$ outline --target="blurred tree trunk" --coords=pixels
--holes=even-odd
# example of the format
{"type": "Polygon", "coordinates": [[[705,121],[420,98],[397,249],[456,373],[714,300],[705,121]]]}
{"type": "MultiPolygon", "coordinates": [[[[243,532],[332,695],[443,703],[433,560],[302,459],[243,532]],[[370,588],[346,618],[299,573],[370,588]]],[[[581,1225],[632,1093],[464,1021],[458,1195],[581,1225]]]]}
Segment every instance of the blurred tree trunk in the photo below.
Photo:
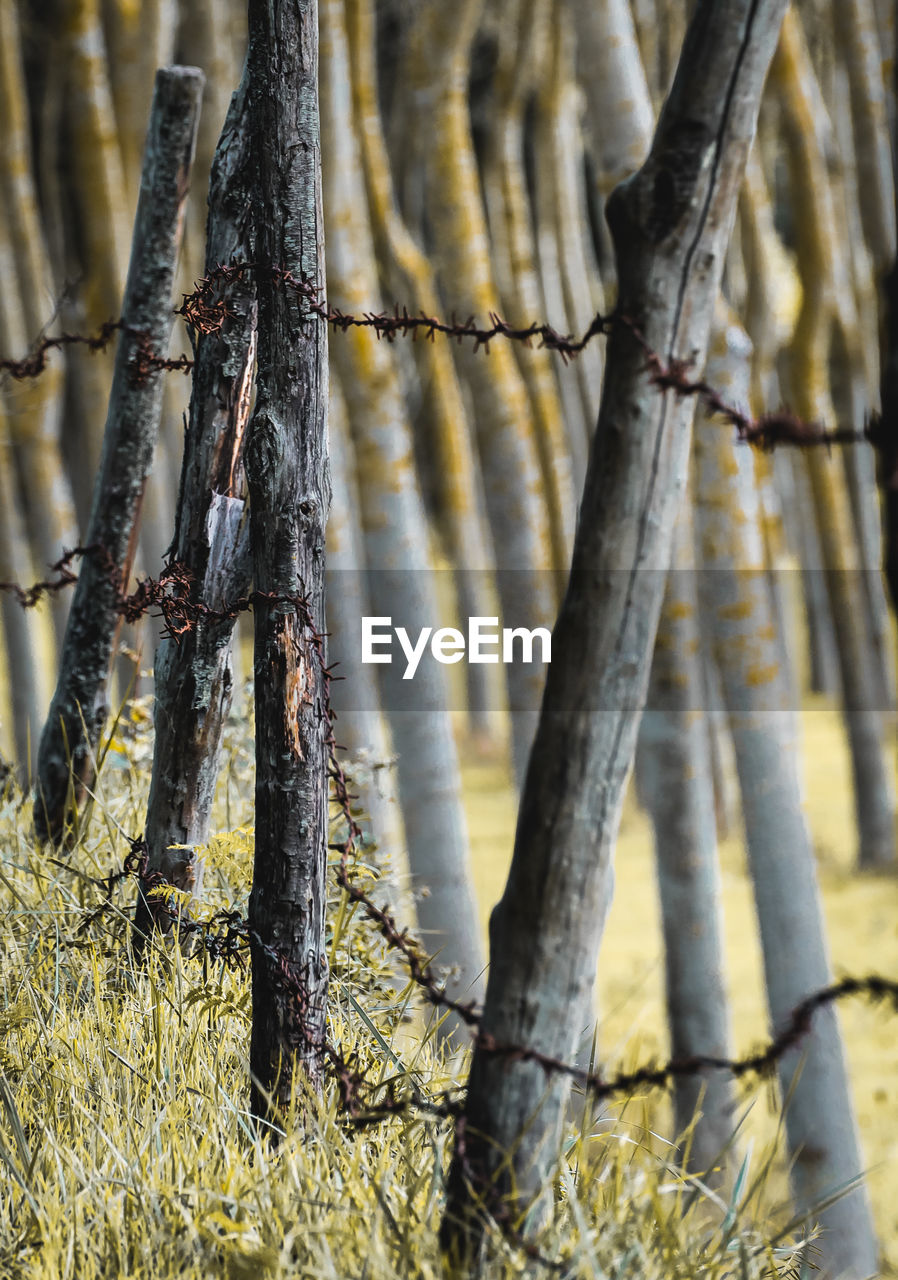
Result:
{"type": "MultiPolygon", "coordinates": [[[[561,332],[585,333],[597,310],[605,311],[606,299],[590,237],[581,117],[581,91],[575,77],[575,49],[579,34],[566,0],[554,0],[549,15],[551,25],[539,72],[534,143],[534,207],[543,317],[561,332]]],[[[568,368],[556,365],[577,494],[582,490],[590,441],[598,415],[604,354],[600,342],[593,341],[568,368]]]]}
{"type": "MultiPolygon", "coordinates": [[[[425,659],[411,686],[403,681],[401,663],[378,667],[381,701],[391,728],[414,889],[428,889],[417,905],[418,920],[428,949],[439,952],[439,963],[455,971],[452,992],[466,998],[479,993],[484,957],[469,868],[467,828],[462,804],[458,758],[451,725],[448,684],[443,666],[425,659]]],[[[415,636],[425,627],[434,627],[438,614],[425,515],[417,484],[410,433],[391,347],[363,327],[341,334],[333,349],[345,395],[357,466],[371,605],[376,616],[388,616],[415,636]]],[[[377,309],[377,274],[366,198],[352,124],[347,40],[342,0],[321,0],[322,81],[321,104],[325,153],[324,176],[328,232],[328,301],[353,315],[377,309]]],[[[455,1019],[447,1020],[446,1031],[459,1029],[455,1019]]]]}
{"type": "Polygon", "coordinates": [[[128,278],[121,314],[124,328],[118,344],[101,461],[86,542],[99,550],[83,558],[65,636],[57,686],[40,741],[34,817],[39,836],[59,844],[95,774],[95,757],[106,716],[106,682],[119,619],[117,596],[128,580],[145,480],[150,467],[159,420],[164,373],[157,369],[139,370],[138,360],[145,343],[149,352],[166,352],[173,322],[172,290],[203,80],[197,69],[175,67],[157,73],[128,278]]]}
{"type": "MultiPolygon", "coordinates": [[[[17,779],[24,788],[32,776],[42,716],[45,708],[45,690],[40,679],[39,622],[34,610],[24,610],[14,594],[5,591],[0,596],[0,618],[2,622],[12,721],[11,743],[17,779]]],[[[0,581],[23,583],[30,579],[32,566],[24,531],[24,524],[13,487],[14,469],[4,407],[0,400],[0,581]]],[[[1,255],[0,266],[6,265],[1,255]]]]}
{"type": "MultiPolygon", "coordinates": [[[[494,556],[482,512],[483,495],[468,415],[448,343],[420,341],[412,346],[424,401],[419,416],[427,450],[433,450],[440,523],[448,555],[455,570],[459,617],[492,616],[494,556]]],[[[397,207],[378,100],[373,0],[347,0],[346,8],[355,124],[365,177],[372,232],[382,274],[395,302],[430,315],[441,314],[433,267],[408,230],[397,207]]],[[[466,664],[471,727],[480,734],[489,732],[488,712],[495,706],[499,672],[485,664],[466,664]]]]}
{"type": "MultiPolygon", "coordinates": [[[[58,70],[66,85],[60,111],[61,139],[55,162],[63,171],[59,216],[63,233],[64,277],[57,284],[79,280],[77,288],[62,301],[61,323],[70,331],[86,332],[118,317],[128,268],[129,201],[111,91],[106,47],[98,0],[73,0],[65,6],[62,56],[58,70]]],[[[74,348],[68,356],[69,375],[64,428],[67,452],[73,464],[73,484],[81,529],[86,530],[90,519],[93,484],[101,457],[105,416],[114,363],[110,353],[97,354],[74,348]]]]}
{"type": "Polygon", "coordinates": [[[383,869],[377,895],[388,897],[398,917],[414,928],[414,908],[408,886],[402,815],[396,792],[396,772],[391,759],[389,736],[381,708],[374,668],[362,662],[360,652],[352,641],[358,634],[358,618],[372,613],[368,598],[360,499],[345,400],[332,368],[330,377],[329,410],[330,471],[333,494],[327,533],[327,589],[330,662],[339,678],[331,685],[331,707],[337,719],[336,739],[346,756],[359,806],[364,842],[377,847],[377,862],[383,869]]]}
{"type": "MultiPolygon", "coordinates": [[[[4,122],[0,137],[0,236],[3,240],[4,284],[0,307],[0,350],[21,355],[35,340],[48,320],[52,301],[51,277],[34,186],[27,100],[20,56],[20,34],[14,0],[0,0],[0,118],[4,122]]],[[[63,379],[61,360],[54,356],[39,378],[4,388],[8,422],[24,493],[23,508],[30,547],[41,573],[61,556],[63,548],[77,544],[77,526],[71,489],[63,469],[59,438],[59,413],[63,379]]],[[[69,601],[66,592],[55,595],[50,607],[57,646],[63,639],[69,601]]],[[[13,492],[14,476],[11,471],[6,482],[13,492]]]]}
{"type": "MultiPolygon", "coordinates": [[[[798,772],[797,722],[767,579],[751,450],[732,441],[732,428],[700,416],[695,437],[697,531],[701,547],[699,578],[703,619],[712,638],[721,675],[736,755],[748,851],[763,953],[768,1005],[774,1035],[779,1033],[800,1001],[831,981],[814,854],[804,812],[798,772]]],[[[778,1066],[790,1152],[792,1185],[797,1212],[804,1213],[858,1177],[863,1169],[836,1011],[830,1007],[816,1012],[811,1033],[778,1066]]],[[[818,1243],[825,1276],[861,1279],[876,1271],[877,1249],[866,1189],[860,1186],[819,1214],[824,1233],[818,1243]]],[[[715,339],[706,377],[729,401],[747,402],[751,345],[743,330],[729,320],[715,339]]]]}
{"type": "Polygon", "coordinates": [[[324,673],[317,648],[324,645],[324,532],[330,498],[327,470],[327,329],[304,297],[283,282],[281,271],[322,290],[324,270],[318,94],[318,7],[315,0],[285,0],[277,5],[250,0],[248,74],[251,149],[256,161],[252,199],[259,320],[257,394],[245,450],[255,590],[274,599],[257,599],[254,610],[255,788],[255,860],[249,915],[252,957],[251,1109],[258,1117],[280,1118],[294,1094],[294,1073],[301,1068],[311,1089],[321,1088],[326,1030],[328,976],[325,923],[328,822],[328,762],[324,673]],[[299,595],[308,602],[308,617],[294,601],[299,595]]]}
{"type": "MultiPolygon", "coordinates": [[[[482,9],[482,0],[467,0],[449,7],[440,0],[426,0],[418,7],[402,75],[410,88],[403,108],[413,116],[416,130],[431,141],[420,158],[427,203],[427,218],[442,295],[448,310],[462,317],[475,313],[482,323],[501,307],[492,272],[491,252],[470,128],[467,93],[471,46],[482,9]]],[[[557,584],[549,570],[564,568],[553,556],[549,508],[526,387],[508,343],[500,339],[492,343],[488,355],[466,343],[455,349],[459,369],[470,390],[488,515],[492,532],[503,626],[551,627],[556,612],[557,584]]],[[[537,720],[544,679],[541,665],[517,663],[506,666],[512,733],[512,753],[516,780],[522,783],[537,720]]]]}
{"type": "MultiPolygon", "coordinates": [[[[691,505],[688,494],[681,507],[674,533],[674,550],[655,644],[647,704],[641,721],[637,756],[641,794],[652,819],[664,941],[667,1008],[672,1057],[687,1058],[696,1055],[729,1057],[731,1053],[728,1006],[724,976],[722,911],[708,717],[702,679],[691,505]]],[[[695,1121],[688,1147],[688,1167],[695,1172],[713,1171],[734,1131],[735,1090],[729,1072],[710,1070],[678,1078],[674,1090],[674,1133],[679,1139],[695,1121]]]]}
{"type": "MultiPolygon", "coordinates": [[[[189,422],[185,443],[175,534],[171,549],[174,559],[186,567],[194,584],[192,597],[211,610],[223,610],[250,590],[251,578],[243,452],[251,399],[256,324],[255,281],[242,276],[216,292],[228,305],[220,330],[197,335],[189,422]]],[[[146,823],[150,873],[159,871],[179,889],[201,894],[203,867],[196,848],[206,842],[218,768],[222,729],[230,708],[233,683],[230,649],[234,618],[201,618],[183,635],[162,637],[155,659],[154,759],[146,823]]],[[[205,271],[213,274],[218,264],[252,260],[249,208],[252,173],[251,139],[246,112],[246,82],[235,92],[216,153],[211,182],[205,271]]],[[[170,917],[157,909],[154,914],[141,893],[135,920],[136,937],[147,931],[155,914],[157,924],[168,925],[170,917]]]]}
{"type": "Polygon", "coordinates": [[[173,60],[178,0],[154,0],[138,5],[129,0],[100,0],[103,24],[107,72],[115,116],[116,135],[126,187],[125,194],[131,208],[137,199],[145,131],[146,105],[151,98],[155,73],[158,67],[168,65],[173,60]]]}
{"type": "MultiPolygon", "coordinates": [[[[536,82],[538,51],[546,44],[548,11],[545,0],[498,0],[490,0],[502,13],[497,65],[493,77],[491,111],[483,180],[489,223],[491,259],[505,320],[522,327],[541,317],[542,305],[533,223],[524,170],[524,118],[529,96],[536,82]]],[[[560,569],[569,563],[576,517],[576,493],[553,365],[555,358],[546,348],[515,345],[513,350],[529,396],[549,515],[554,563],[560,569]]]]}
{"type": "MultiPolygon", "coordinates": [[[[898,256],[882,283],[883,322],[880,359],[881,383],[881,421],[878,441],[880,452],[879,477],[883,495],[885,572],[893,614],[898,613],[898,256]]],[[[892,98],[898,94],[898,59],[892,46],[892,98]]],[[[898,163],[894,175],[894,199],[898,206],[898,163]]]]}
{"type": "Polygon", "coordinates": [[[654,114],[630,4],[625,0],[608,0],[598,5],[591,0],[565,0],[573,16],[577,37],[577,63],[578,77],[587,97],[586,132],[593,153],[601,198],[605,200],[616,186],[638,170],[644,162],[651,144],[654,114]]]}
{"type": "MultiPolygon", "coordinates": [[[[502,1052],[502,1046],[518,1045],[563,1061],[569,1059],[589,1013],[598,947],[611,894],[611,859],[646,692],[677,507],[685,485],[693,406],[651,385],[642,345],[624,324],[610,336],[602,403],[581,510],[570,583],[553,638],[553,657],[518,820],[511,872],[490,924],[490,972],[480,1037],[475,1047],[465,1111],[459,1122],[442,1237],[450,1254],[470,1255],[480,1250],[484,1227],[479,1202],[492,1214],[532,1210],[534,1224],[556,1155],[570,1079],[546,1072],[538,1062],[502,1052]]],[[[728,238],[763,86],[786,4],[784,0],[697,0],[673,87],[644,167],[610,197],[607,213],[617,255],[620,311],[640,327],[646,342],[667,363],[685,357],[702,365],[728,238]]]]}
{"type": "MultiPolygon", "coordinates": [[[[884,673],[877,668],[877,658],[841,458],[821,449],[810,449],[805,455],[818,522],[826,580],[840,659],[844,712],[851,746],[860,866],[889,866],[895,861],[895,793],[885,742],[886,713],[883,709],[884,673]]],[[[789,173],[797,226],[796,249],[803,287],[803,300],[790,355],[791,397],[795,410],[806,420],[829,423],[834,421],[828,374],[832,328],[839,300],[833,260],[835,225],[831,190],[818,135],[817,88],[797,13],[793,9],[786,20],[774,68],[782,101],[784,133],[790,159],[789,173]]]]}
{"type": "Polygon", "coordinates": [[[895,254],[896,240],[896,218],[893,167],[886,102],[886,86],[882,66],[884,43],[881,39],[873,0],[837,0],[832,9],[839,50],[850,84],[850,121],[853,126],[854,146],[857,164],[857,190],[864,192],[860,203],[860,216],[877,277],[889,269],[895,254]]]}

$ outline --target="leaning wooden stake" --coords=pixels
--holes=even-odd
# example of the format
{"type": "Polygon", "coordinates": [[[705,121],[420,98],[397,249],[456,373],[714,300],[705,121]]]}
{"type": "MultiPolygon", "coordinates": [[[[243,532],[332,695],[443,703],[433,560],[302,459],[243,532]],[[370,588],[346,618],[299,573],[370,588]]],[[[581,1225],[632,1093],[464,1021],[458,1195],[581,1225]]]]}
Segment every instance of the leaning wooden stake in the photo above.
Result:
{"type": "Polygon", "coordinates": [[[164,373],[145,364],[146,353],[167,354],[173,321],[172,292],[204,78],[197,68],[171,67],[158,71],[148,133],[130,262],[121,319],[123,328],[116,357],[101,459],[85,543],[98,549],[84,558],[68,621],[58,681],[39,747],[34,818],[39,837],[59,843],[94,776],[96,752],[107,713],[106,684],[119,615],[115,604],[129,575],[141,502],[158,430],[164,373]]]}
{"type": "Polygon", "coordinates": [[[254,880],[249,907],[253,962],[252,1105],[255,1114],[268,1117],[290,1102],[293,1068],[303,1067],[312,1087],[321,1086],[328,976],[324,934],[328,793],[324,680],[314,634],[324,632],[324,531],[329,501],[326,434],[327,336],[325,324],[309,311],[306,299],[284,284],[282,272],[324,286],[318,98],[318,17],[316,0],[251,1],[249,7],[249,96],[253,144],[258,166],[253,205],[257,261],[278,270],[259,270],[258,394],[249,429],[244,463],[250,492],[250,523],[255,591],[277,597],[255,608],[256,815],[254,880]],[[308,600],[308,613],[287,599],[301,594],[308,600]]]}
{"type": "MultiPolygon", "coordinates": [[[[484,1016],[475,1048],[465,1112],[459,1123],[443,1231],[444,1245],[459,1260],[480,1252],[487,1214],[517,1223],[543,1200],[557,1153],[569,1082],[508,1045],[569,1061],[591,1012],[597,953],[610,897],[612,855],[646,690],[678,503],[685,481],[693,406],[654,386],[641,341],[621,322],[610,338],[603,396],[581,507],[570,583],[554,633],[552,662],[524,787],[509,881],[490,924],[491,962],[484,1016]]],[[[703,361],[723,260],[764,82],[787,0],[697,0],[673,87],[644,167],[611,195],[607,213],[616,249],[619,285],[618,312],[640,328],[648,345],[667,365],[676,360],[703,361]]]]}
{"type": "MultiPolygon", "coordinates": [[[[206,842],[219,761],[222,729],[231,703],[233,679],[230,652],[234,618],[227,616],[227,605],[248,593],[251,581],[246,493],[242,457],[250,407],[256,327],[255,282],[250,272],[227,282],[227,313],[219,330],[199,333],[173,545],[174,557],[189,570],[199,602],[225,617],[201,617],[185,635],[163,637],[155,657],[155,734],[153,768],[146,823],[150,873],[160,872],[179,889],[199,895],[204,869],[196,848],[206,842]]],[[[205,268],[213,276],[217,265],[250,260],[249,178],[252,169],[244,81],[233,98],[218,145],[211,175],[205,268]]],[[[134,923],[138,950],[152,919],[149,901],[141,894],[134,923]]],[[[156,924],[166,928],[170,918],[158,905],[155,912],[156,924]]],[[[212,291],[215,300],[224,296],[224,285],[212,291]]]]}

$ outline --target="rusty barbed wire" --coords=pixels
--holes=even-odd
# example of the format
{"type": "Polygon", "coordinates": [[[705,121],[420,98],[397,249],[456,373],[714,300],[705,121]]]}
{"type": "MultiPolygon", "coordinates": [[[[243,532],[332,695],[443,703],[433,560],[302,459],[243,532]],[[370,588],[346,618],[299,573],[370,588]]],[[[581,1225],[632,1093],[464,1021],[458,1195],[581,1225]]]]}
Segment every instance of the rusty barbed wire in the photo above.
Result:
{"type": "MultiPolygon", "coordinates": [[[[213,609],[189,595],[193,583],[184,566],[173,560],[158,579],[145,579],[130,595],[119,591],[118,610],[131,621],[156,607],[176,640],[201,621],[230,619],[262,602],[293,605],[311,637],[324,681],[324,729],[331,803],[345,827],[345,836],[327,846],[340,857],[335,872],[337,883],[381,934],[390,949],[401,955],[410,980],[433,1006],[455,1013],[470,1029],[483,1051],[537,1064],[549,1074],[565,1074],[598,1100],[641,1087],[665,1087],[678,1078],[712,1069],[727,1070],[737,1077],[765,1074],[806,1035],[816,1010],[850,995],[866,995],[877,1001],[890,1000],[898,1013],[898,981],[875,975],[862,978],[846,977],[807,997],[793,1012],[784,1027],[766,1047],[740,1059],[700,1056],[672,1059],[662,1064],[649,1064],[609,1080],[525,1046],[499,1043],[479,1028],[482,1013],[473,1002],[463,1003],[452,998],[434,973],[426,950],[409,930],[401,927],[389,909],[376,903],[352,878],[350,864],[363,832],[352,810],[353,796],[336,737],[336,716],[331,707],[330,688],[335,675],[326,662],[325,637],[315,629],[308,597],[255,591],[222,609],[213,609]]],[[[121,867],[96,884],[104,890],[103,902],[83,920],[78,933],[84,933],[111,908],[114,888],[129,878],[138,879],[147,898],[158,904],[155,912],[165,909],[163,893],[168,881],[148,865],[149,852],[143,838],[129,839],[130,850],[121,867]]],[[[177,924],[185,934],[201,934],[207,953],[233,960],[249,940],[264,948],[265,944],[251,936],[250,926],[239,913],[225,911],[202,923],[184,915],[177,924]]],[[[103,554],[102,548],[86,547],[67,552],[53,567],[61,576],[24,592],[17,587],[17,598],[28,608],[44,592],[59,589],[75,576],[66,568],[77,555],[103,554]]],[[[286,958],[272,948],[269,958],[279,966],[288,984],[294,980],[283,968],[286,958]]]]}
{"type": "MultiPolygon", "coordinates": [[[[196,597],[193,578],[184,563],[168,561],[159,577],[142,579],[130,594],[122,590],[118,569],[101,546],[80,546],[64,553],[50,568],[51,576],[28,587],[0,581],[0,591],[12,593],[24,609],[76,583],[73,561],[90,554],[101,558],[116,588],[115,610],[130,623],[156,609],[167,634],[176,642],[199,624],[229,620],[261,603],[292,604],[309,634],[319,661],[324,688],[324,729],[331,803],[344,827],[343,838],[327,845],[338,857],[335,882],[401,958],[412,984],[434,1008],[455,1014],[471,1031],[472,1039],[483,1051],[539,1066],[548,1075],[564,1076],[598,1102],[642,1088],[667,1088],[678,1079],[711,1070],[726,1070],[736,1078],[769,1077],[783,1057],[800,1046],[819,1010],[849,996],[865,996],[898,1012],[898,982],[878,975],[844,978],[805,997],[767,1045],[739,1059],[697,1055],[650,1064],[606,1078],[523,1045],[499,1043],[480,1028],[481,1012],[474,1004],[454,1000],[434,972],[428,955],[419,940],[355,881],[350,868],[363,833],[353,813],[351,785],[340,757],[329,693],[334,675],[326,661],[325,638],[315,628],[307,597],[254,591],[217,610],[196,597]]],[[[708,413],[730,422],[740,439],[767,451],[779,446],[838,445],[865,441],[877,446],[878,421],[874,419],[861,431],[806,422],[786,408],[753,417],[704,380],[692,376],[689,362],[661,359],[632,320],[618,313],[597,314],[578,340],[542,322],[516,328],[490,313],[488,326],[411,313],[405,308],[356,316],[328,307],[316,286],[278,267],[244,262],[221,265],[201,280],[175,311],[199,334],[218,333],[229,316],[226,288],[251,272],[267,272],[296,293],[312,313],[339,332],[366,327],[390,342],[403,335],[434,340],[437,334],[473,342],[475,352],[498,338],[555,350],[567,364],[597,336],[606,336],[616,324],[626,328],[643,350],[651,383],[661,391],[699,399],[708,413]]],[[[274,981],[302,1012],[310,1007],[307,987],[286,956],[257,935],[241,912],[221,910],[205,920],[194,919],[172,903],[167,879],[149,866],[149,850],[143,837],[128,839],[129,851],[120,868],[95,881],[104,897],[82,920],[71,945],[82,946],[89,931],[114,907],[115,889],[133,878],[150,908],[150,932],[173,918],[180,935],[198,940],[197,954],[243,970],[253,950],[266,958],[274,981]]],[[[455,1122],[459,1157],[464,1161],[464,1095],[451,1090],[429,1098],[410,1076],[383,1082],[370,1081],[354,1060],[328,1041],[309,1047],[320,1053],[337,1087],[345,1123],[358,1129],[412,1113],[455,1122]]],[[[66,334],[44,339],[23,360],[0,359],[0,369],[19,381],[43,373],[50,350],[78,344],[100,352],[125,325],[110,320],[92,335],[66,334]]],[[[190,372],[194,363],[185,355],[170,360],[153,354],[144,335],[128,330],[137,339],[131,365],[138,381],[154,370],[190,372]]],[[[554,1271],[564,1265],[545,1256],[513,1226],[506,1207],[498,1203],[486,1206],[505,1237],[532,1260],[554,1271]]]]}
{"type": "MultiPolygon", "coordinates": [[[[562,1061],[527,1045],[499,1043],[480,1027],[482,1012],[475,1004],[455,1001],[435,975],[425,948],[407,928],[402,928],[388,908],[378,904],[351,876],[351,863],[363,834],[352,808],[351,784],[340,756],[330,692],[334,675],[326,660],[325,638],[315,627],[308,597],[254,591],[222,609],[213,609],[194,597],[192,578],[183,565],[172,560],[158,579],[144,579],[131,594],[118,590],[117,610],[130,620],[158,608],[168,631],[176,640],[202,621],[229,619],[261,602],[293,604],[311,637],[323,680],[323,713],[330,802],[345,829],[342,839],[329,841],[328,848],[339,855],[335,871],[337,884],[400,957],[413,985],[434,1008],[454,1012],[470,1030],[472,1039],[483,1051],[520,1062],[533,1062],[549,1076],[564,1076],[597,1102],[644,1088],[666,1088],[679,1079],[712,1070],[728,1071],[737,1079],[770,1077],[783,1056],[801,1046],[818,1011],[850,996],[865,996],[877,1003],[889,1002],[898,1014],[898,981],[878,975],[848,976],[808,995],[794,1010],[776,1035],[763,1047],[738,1058],[697,1055],[651,1063],[608,1077],[562,1061]]],[[[144,836],[128,839],[129,851],[119,868],[94,882],[104,895],[98,905],[85,915],[68,946],[85,947],[90,930],[109,912],[122,913],[114,901],[115,889],[133,878],[150,911],[149,935],[172,921],[182,939],[194,938],[200,946],[191,953],[243,971],[252,952],[265,957],[273,981],[298,1008],[300,1027],[309,1025],[301,1015],[311,1007],[307,985],[285,954],[265,941],[237,910],[219,910],[204,920],[195,919],[169,900],[172,887],[161,872],[152,868],[144,836]]],[[[326,1039],[309,1047],[319,1054],[337,1089],[344,1124],[358,1130],[410,1115],[455,1122],[456,1156],[465,1163],[465,1094],[461,1088],[430,1096],[410,1074],[382,1082],[369,1079],[357,1060],[326,1039]]],[[[534,1263],[553,1273],[566,1264],[546,1256],[520,1232],[505,1201],[487,1188],[482,1206],[507,1242],[534,1263]]],[[[106,555],[108,571],[117,572],[102,547],[73,548],[52,567],[57,576],[26,591],[15,587],[17,599],[26,608],[76,579],[69,566],[78,555],[106,555]]]]}
{"type": "MultiPolygon", "coordinates": [[[[831,429],[803,419],[785,407],[753,417],[704,380],[691,377],[691,363],[680,360],[665,361],[649,344],[633,319],[619,312],[597,313],[579,338],[560,332],[543,320],[524,326],[511,326],[496,313],[489,313],[487,326],[478,325],[472,315],[462,322],[453,317],[448,321],[397,305],[392,312],[366,312],[359,316],[328,306],[317,285],[277,266],[244,261],[220,265],[197,283],[175,311],[193,331],[208,335],[219,331],[231,313],[223,290],[250,274],[265,274],[281,282],[304,300],[309,311],[338,332],[367,327],[391,343],[399,336],[435,340],[436,334],[474,343],[474,350],[489,351],[489,343],[499,338],[556,351],[565,364],[576,358],[594,338],[608,335],[616,324],[628,329],[643,349],[651,381],[660,390],[671,390],[681,397],[698,397],[710,415],[719,416],[734,425],[740,439],[767,452],[781,445],[800,447],[869,443],[878,448],[882,447],[878,419],[874,418],[861,429],[841,425],[831,429]]],[[[93,334],[65,334],[41,340],[34,352],[20,359],[0,358],[0,370],[19,380],[38,376],[45,370],[50,349],[80,343],[92,351],[104,350],[115,333],[126,328],[120,321],[108,321],[93,334]]],[[[194,362],[185,354],[171,359],[154,354],[146,344],[145,336],[129,328],[139,339],[133,360],[135,376],[140,381],[152,370],[191,372],[194,362]]]]}

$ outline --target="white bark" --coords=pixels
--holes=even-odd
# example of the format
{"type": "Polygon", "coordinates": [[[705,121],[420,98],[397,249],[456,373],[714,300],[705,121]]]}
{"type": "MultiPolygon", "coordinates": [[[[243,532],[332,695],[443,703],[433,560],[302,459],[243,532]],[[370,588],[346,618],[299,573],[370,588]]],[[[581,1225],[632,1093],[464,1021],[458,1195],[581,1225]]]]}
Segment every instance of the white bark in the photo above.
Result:
{"type": "MultiPolygon", "coordinates": [[[[831,981],[814,855],[802,805],[794,710],[766,574],[751,451],[734,443],[731,429],[705,419],[697,426],[695,445],[697,480],[696,523],[701,549],[700,587],[704,621],[711,634],[721,674],[736,754],[748,850],[763,952],[768,1004],[774,1034],[780,1031],[803,998],[831,981]]],[[[792,1163],[792,1186],[797,1210],[805,1211],[861,1174],[862,1165],[836,1011],[829,1007],[815,1015],[813,1028],[800,1047],[780,1060],[779,1076],[783,1098],[790,1096],[785,1118],[792,1163]]],[[[877,1248],[866,1189],[862,1185],[819,1215],[824,1231],[819,1243],[825,1276],[862,1278],[877,1270],[877,1248]]],[[[708,378],[736,403],[747,403],[750,342],[742,330],[730,322],[721,336],[708,370],[708,378]]]]}
{"type": "MultiPolygon", "coordinates": [[[[710,729],[702,679],[691,506],[688,496],[681,508],[674,535],[674,555],[667,582],[653,658],[647,706],[641,722],[638,751],[640,792],[652,818],[665,953],[666,998],[672,1057],[731,1056],[728,1009],[724,975],[722,906],[710,750],[710,729]]],[[[688,1168],[703,1173],[717,1165],[732,1134],[735,1096],[730,1073],[712,1069],[677,1079],[674,1091],[675,1136],[681,1137],[701,1109],[688,1148],[688,1168]]]]}

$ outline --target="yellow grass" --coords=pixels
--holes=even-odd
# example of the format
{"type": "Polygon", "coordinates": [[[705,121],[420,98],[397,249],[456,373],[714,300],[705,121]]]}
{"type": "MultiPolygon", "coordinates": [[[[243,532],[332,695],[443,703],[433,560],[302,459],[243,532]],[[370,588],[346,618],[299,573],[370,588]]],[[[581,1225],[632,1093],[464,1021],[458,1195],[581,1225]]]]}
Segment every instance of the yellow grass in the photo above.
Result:
{"type": "MultiPolygon", "coordinates": [[[[803,716],[804,769],[807,813],[817,849],[832,961],[836,975],[875,972],[898,978],[898,876],[856,874],[852,870],[856,841],[852,809],[850,762],[840,716],[820,698],[807,698],[803,716]]],[[[663,1002],[663,959],[650,823],[629,796],[617,851],[615,895],[601,952],[598,983],[599,1039],[603,1061],[629,1063],[668,1051],[663,1002]]],[[[877,1224],[890,1266],[898,1275],[898,1024],[888,1012],[856,1001],[844,1004],[841,1013],[877,1224]]],[[[736,1052],[743,1053],[767,1038],[759,942],[740,831],[736,828],[721,846],[728,975],[736,1052]]],[[[475,879],[485,928],[490,908],[501,894],[511,850],[515,805],[509,774],[498,760],[480,758],[468,751],[464,769],[465,796],[472,837],[475,879]]],[[[777,1126],[766,1087],[761,1087],[747,1128],[761,1141],[771,1140],[777,1126]]],[[[785,1198],[785,1178],[779,1188],[785,1198]]]]}
{"type": "MultiPolygon", "coordinates": [[[[122,832],[139,832],[145,810],[152,742],[147,702],[132,707],[119,721],[97,786],[97,799],[73,855],[57,861],[32,847],[22,798],[0,793],[0,1275],[11,1280],[105,1280],[109,1277],[266,1278],[364,1277],[368,1280],[442,1277],[437,1235],[452,1132],[451,1123],[416,1115],[357,1133],[343,1125],[334,1082],[303,1125],[295,1114],[283,1118],[285,1137],[277,1152],[255,1129],[246,1111],[250,1006],[247,976],[157,950],[148,971],[135,971],[122,944],[129,920],[119,910],[81,931],[100,895],[97,878],[119,865],[126,848],[122,832]]],[[[633,1107],[625,1135],[572,1128],[555,1188],[555,1208],[540,1244],[546,1254],[569,1260],[571,1277],[758,1279],[784,1274],[793,1254],[766,1249],[764,1160],[755,1159],[751,1176],[761,1175],[758,1193],[733,1198],[733,1212],[677,1175],[649,1135],[638,1107],[633,1107]]],[[[392,1078],[407,1092],[409,1072],[429,1095],[462,1085],[406,1015],[406,993],[396,997],[394,969],[379,940],[340,900],[332,881],[328,944],[332,973],[330,1037],[376,1081],[392,1078]]],[[[215,821],[227,830],[209,844],[205,910],[246,905],[252,863],[252,736],[247,721],[234,717],[229,726],[215,821]]],[[[536,1273],[519,1250],[497,1240],[493,1280],[536,1273]]],[[[126,908],[134,892],[116,892],[116,905],[126,908]]]]}

